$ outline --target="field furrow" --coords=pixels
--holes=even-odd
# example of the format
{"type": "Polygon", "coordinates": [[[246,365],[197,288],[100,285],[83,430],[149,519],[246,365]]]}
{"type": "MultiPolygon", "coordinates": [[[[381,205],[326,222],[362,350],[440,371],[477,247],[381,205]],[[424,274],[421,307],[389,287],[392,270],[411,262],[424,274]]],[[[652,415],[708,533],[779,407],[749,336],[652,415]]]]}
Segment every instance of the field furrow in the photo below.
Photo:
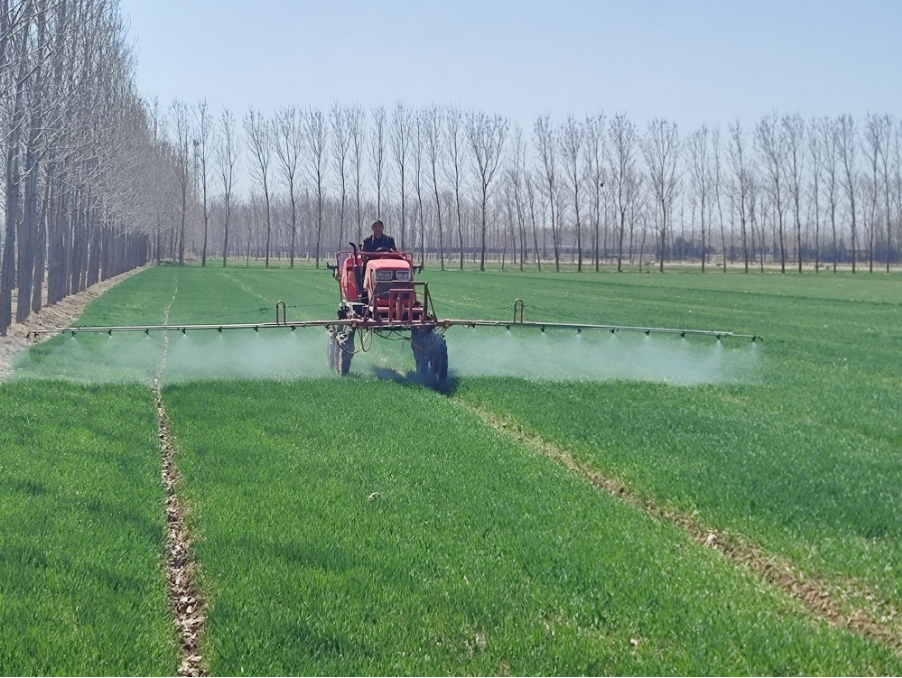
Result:
{"type": "MultiPolygon", "coordinates": [[[[162,335],[162,348],[151,386],[157,417],[161,457],[161,479],[166,492],[165,516],[167,528],[166,539],[166,576],[173,621],[179,637],[180,660],[178,671],[180,676],[206,676],[201,649],[201,642],[204,632],[206,605],[199,593],[196,583],[196,564],[192,555],[192,538],[187,526],[187,511],[185,502],[180,495],[181,477],[176,461],[177,446],[171,432],[171,420],[166,410],[159,381],[169,358],[169,332],[162,335]]],[[[163,324],[168,325],[172,307],[178,294],[177,276],[173,294],[163,314],[163,324]]]]}
{"type": "Polygon", "coordinates": [[[502,419],[488,410],[470,405],[458,399],[457,403],[476,414],[487,424],[545,454],[609,494],[655,518],[684,530],[697,544],[719,551],[736,564],[749,569],[802,603],[813,615],[840,628],[847,628],[864,637],[892,648],[898,654],[902,654],[902,615],[892,602],[879,599],[872,590],[853,580],[831,582],[816,574],[802,572],[798,566],[786,559],[766,552],[742,535],[732,534],[701,524],[695,515],[661,505],[650,499],[641,497],[620,480],[607,476],[589,464],[579,461],[568,451],[533,434],[525,433],[523,426],[514,421],[502,419]]]}

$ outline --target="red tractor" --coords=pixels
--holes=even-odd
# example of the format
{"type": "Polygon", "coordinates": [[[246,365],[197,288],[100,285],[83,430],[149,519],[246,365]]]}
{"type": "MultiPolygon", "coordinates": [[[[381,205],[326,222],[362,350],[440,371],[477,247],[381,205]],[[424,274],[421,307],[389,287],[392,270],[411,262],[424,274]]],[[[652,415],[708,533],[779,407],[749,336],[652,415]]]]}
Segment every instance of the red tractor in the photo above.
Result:
{"type": "Polygon", "coordinates": [[[374,333],[380,336],[400,335],[410,341],[415,360],[417,376],[433,382],[446,379],[448,367],[447,347],[443,334],[448,325],[438,320],[433,310],[427,283],[414,281],[415,268],[411,253],[392,251],[362,252],[352,245],[353,251],[339,251],[333,273],[339,284],[340,298],[336,324],[328,326],[328,355],[330,368],[342,376],[348,373],[352,357],[359,350],[365,350],[369,346],[364,333],[374,333]],[[355,336],[361,332],[360,348],[355,348],[355,336]]]}

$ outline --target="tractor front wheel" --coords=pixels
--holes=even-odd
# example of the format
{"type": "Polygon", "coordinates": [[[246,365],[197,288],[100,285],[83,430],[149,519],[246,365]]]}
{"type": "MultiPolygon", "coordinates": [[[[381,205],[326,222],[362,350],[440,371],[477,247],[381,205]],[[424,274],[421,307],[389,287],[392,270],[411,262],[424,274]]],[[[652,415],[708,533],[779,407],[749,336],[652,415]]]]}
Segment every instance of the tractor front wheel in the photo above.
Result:
{"type": "Polygon", "coordinates": [[[348,374],[354,351],[354,330],[349,330],[345,332],[330,332],[328,342],[328,352],[329,368],[341,376],[345,376],[348,374]]]}

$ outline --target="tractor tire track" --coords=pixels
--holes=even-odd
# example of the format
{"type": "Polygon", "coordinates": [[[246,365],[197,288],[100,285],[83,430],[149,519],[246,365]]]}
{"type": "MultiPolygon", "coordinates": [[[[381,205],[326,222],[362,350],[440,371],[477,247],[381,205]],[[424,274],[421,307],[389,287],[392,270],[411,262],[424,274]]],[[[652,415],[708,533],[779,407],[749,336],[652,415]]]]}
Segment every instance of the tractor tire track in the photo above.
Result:
{"type": "MultiPolygon", "coordinates": [[[[161,453],[162,481],[166,491],[166,522],[167,528],[165,573],[168,586],[171,612],[178,636],[180,654],[178,672],[180,676],[207,676],[203,665],[200,644],[204,629],[206,605],[200,596],[195,583],[196,565],[191,556],[192,539],[187,527],[187,508],[179,495],[181,477],[175,462],[176,446],[171,431],[171,424],[163,401],[160,384],[160,378],[167,361],[169,338],[169,331],[164,331],[161,358],[155,371],[151,386],[156,408],[161,453]]],[[[176,289],[164,313],[163,324],[168,324],[169,313],[178,292],[176,277],[176,289]]]]}
{"type": "Polygon", "coordinates": [[[804,572],[788,559],[770,554],[739,535],[733,535],[701,524],[694,515],[663,506],[651,499],[641,497],[622,482],[606,475],[589,464],[578,460],[568,451],[526,430],[520,424],[455,397],[452,401],[477,416],[487,425],[545,455],[614,497],[656,519],[679,528],[698,544],[716,550],[735,563],[752,571],[769,584],[776,586],[801,603],[812,616],[892,649],[897,655],[902,656],[902,613],[890,602],[882,599],[866,586],[854,580],[832,581],[804,572]]]}

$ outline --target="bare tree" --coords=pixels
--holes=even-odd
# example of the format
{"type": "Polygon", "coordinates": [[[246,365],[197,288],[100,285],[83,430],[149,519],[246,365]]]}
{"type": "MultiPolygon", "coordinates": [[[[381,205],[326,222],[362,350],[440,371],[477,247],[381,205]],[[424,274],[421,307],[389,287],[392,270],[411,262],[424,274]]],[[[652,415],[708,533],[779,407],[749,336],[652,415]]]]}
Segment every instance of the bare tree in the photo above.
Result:
{"type": "Polygon", "coordinates": [[[829,213],[832,237],[833,273],[837,272],[838,248],[838,234],[836,212],[839,200],[838,149],[835,123],[827,118],[823,118],[818,125],[818,133],[824,156],[824,166],[826,174],[827,205],[829,213]]]}
{"type": "Polygon", "coordinates": [[[188,106],[176,98],[171,105],[170,110],[176,134],[176,155],[177,161],[175,178],[178,186],[180,199],[180,220],[178,240],[178,259],[180,267],[184,263],[185,243],[185,236],[188,208],[188,198],[191,188],[191,177],[189,143],[191,131],[188,106]]]}
{"type": "MultiPolygon", "coordinates": [[[[893,197],[892,201],[895,212],[895,237],[897,252],[902,241],[902,118],[893,125],[892,144],[892,152],[888,154],[891,158],[892,174],[889,180],[893,197]]],[[[893,238],[890,234],[888,248],[891,255],[893,238]]]]}
{"type": "Polygon", "coordinates": [[[422,170],[424,146],[426,142],[425,115],[425,111],[416,111],[414,118],[415,131],[414,138],[414,177],[417,200],[417,213],[419,224],[420,265],[424,266],[426,245],[425,230],[425,218],[424,205],[422,197],[422,170]]]}
{"type": "Polygon", "coordinates": [[[706,262],[708,245],[707,236],[710,226],[710,221],[706,222],[706,218],[710,211],[710,197],[712,180],[708,138],[708,126],[703,123],[687,140],[689,155],[689,165],[690,183],[700,219],[701,257],[701,270],[704,274],[706,262]]]}
{"type": "Polygon", "coordinates": [[[250,107],[244,121],[246,136],[254,162],[251,166],[252,168],[251,174],[262,190],[265,208],[265,224],[266,228],[265,243],[265,268],[269,267],[272,224],[271,213],[271,199],[269,186],[273,141],[272,126],[266,118],[252,107],[250,107]]]}
{"type": "Polygon", "coordinates": [[[636,167],[636,147],[638,143],[637,134],[634,126],[622,113],[614,116],[609,127],[609,141],[611,152],[608,158],[612,191],[619,221],[617,234],[618,238],[617,270],[622,273],[623,244],[628,215],[638,195],[639,179],[636,167]]]}
{"type": "Polygon", "coordinates": [[[325,193],[325,181],[327,166],[328,128],[323,114],[320,110],[310,107],[304,115],[304,133],[306,141],[307,152],[308,173],[315,186],[317,207],[317,225],[315,249],[315,266],[319,269],[320,250],[323,226],[323,216],[325,193]]]}
{"type": "Polygon", "coordinates": [[[759,268],[762,273],[764,269],[764,257],[763,253],[764,237],[764,231],[763,226],[759,229],[757,216],[761,193],[759,189],[759,183],[753,175],[749,185],[749,220],[751,231],[752,242],[751,246],[753,259],[759,254],[759,248],[758,244],[760,241],[761,250],[759,260],[759,268]]]}
{"type": "Polygon", "coordinates": [[[448,151],[447,162],[442,167],[453,188],[455,198],[460,256],[459,265],[461,271],[464,267],[464,250],[463,223],[461,196],[463,181],[463,168],[465,148],[463,117],[459,108],[450,106],[445,110],[445,145],[448,151]]]}
{"type": "Polygon", "coordinates": [[[37,0],[35,21],[36,27],[34,63],[29,80],[29,109],[28,133],[24,140],[24,169],[22,179],[24,183],[24,202],[18,232],[18,264],[17,275],[18,298],[16,318],[19,323],[31,313],[32,297],[32,288],[35,278],[43,276],[43,265],[36,271],[36,255],[38,251],[43,252],[43,242],[37,242],[39,234],[38,189],[44,138],[43,126],[44,106],[43,102],[44,76],[44,64],[48,47],[46,23],[46,0],[37,0]]]}
{"type": "Polygon", "coordinates": [[[785,166],[787,154],[785,135],[781,133],[779,122],[775,115],[763,117],[756,128],[756,145],[759,155],[763,173],[766,178],[767,192],[776,214],[776,221],[781,257],[781,272],[785,272],[786,257],[785,252],[784,219],[785,199],[785,166]]]}
{"type": "Polygon", "coordinates": [[[785,140],[786,158],[788,162],[788,173],[786,177],[793,208],[797,248],[798,272],[802,272],[803,259],[802,254],[801,211],[800,205],[801,201],[803,176],[805,127],[803,119],[798,114],[790,116],[784,116],[781,121],[782,135],[785,140]]]}
{"type": "Polygon", "coordinates": [[[240,147],[236,138],[236,125],[233,113],[226,107],[220,116],[219,140],[216,146],[216,156],[224,202],[223,225],[224,230],[223,245],[223,267],[226,267],[229,248],[229,237],[233,205],[232,198],[233,186],[235,181],[240,147]]]}
{"type": "MultiPolygon", "coordinates": [[[[594,230],[593,248],[594,252],[594,266],[597,273],[600,269],[599,253],[600,225],[602,218],[602,194],[606,178],[605,165],[606,146],[605,141],[605,128],[606,122],[603,113],[593,116],[588,116],[584,123],[586,145],[585,150],[585,173],[590,186],[591,208],[591,219],[594,230]]],[[[606,229],[602,239],[606,240],[606,229]]]]}
{"type": "Polygon", "coordinates": [[[385,134],[386,117],[384,108],[381,106],[373,109],[372,113],[373,119],[373,134],[371,140],[371,152],[372,166],[376,187],[376,195],[377,199],[376,206],[377,218],[382,219],[382,201],[383,179],[385,148],[386,141],[385,134]]]}
{"type": "Polygon", "coordinates": [[[878,209],[884,208],[887,272],[889,272],[889,254],[891,250],[890,214],[889,149],[893,129],[891,120],[888,115],[867,114],[865,122],[864,137],[865,137],[867,158],[871,175],[870,180],[870,214],[868,222],[869,259],[870,271],[873,273],[874,247],[878,229],[878,209]],[[884,205],[878,205],[881,192],[884,197],[884,205]]]}
{"type": "Polygon", "coordinates": [[[723,185],[723,178],[721,162],[720,137],[720,129],[715,126],[712,133],[713,184],[714,194],[714,206],[716,206],[718,215],[718,221],[721,238],[723,273],[726,274],[727,268],[727,251],[725,232],[725,222],[723,216],[722,204],[721,197],[723,185]]]}
{"type": "Polygon", "coordinates": [[[402,102],[398,102],[393,113],[389,133],[391,149],[399,171],[400,189],[401,236],[400,238],[402,251],[406,249],[406,175],[405,177],[407,155],[411,139],[411,112],[405,108],[402,102]]]}
{"type": "Polygon", "coordinates": [[[527,257],[526,252],[526,215],[524,182],[526,173],[526,155],[527,151],[522,130],[519,126],[515,126],[512,136],[507,173],[507,181],[509,188],[509,217],[512,225],[516,225],[519,238],[519,267],[522,272],[527,257]]]}
{"type": "Polygon", "coordinates": [[[145,196],[173,178],[166,170],[172,155],[157,154],[143,102],[134,93],[132,64],[127,53],[117,4],[91,0],[70,3],[65,0],[1,0],[0,5],[0,138],[6,162],[0,173],[5,185],[5,236],[0,271],[0,334],[4,334],[12,320],[11,293],[18,291],[17,319],[22,320],[41,307],[46,269],[48,299],[52,304],[73,292],[147,261],[149,238],[137,232],[148,212],[138,207],[151,203],[145,196]]]}
{"type": "Polygon", "coordinates": [[[754,179],[749,166],[745,135],[738,120],[729,126],[730,142],[728,146],[728,155],[733,175],[733,180],[730,193],[732,206],[739,218],[741,239],[745,273],[749,272],[748,241],[748,227],[752,205],[752,199],[754,179]]]}
{"type": "MultiPolygon", "coordinates": [[[[895,140],[897,157],[899,153],[899,141],[898,128],[894,127],[892,119],[888,114],[882,117],[882,123],[885,129],[884,133],[886,141],[882,155],[883,161],[883,176],[885,207],[886,263],[886,272],[890,273],[890,261],[892,256],[891,207],[891,196],[893,192],[893,188],[890,170],[893,155],[892,147],[895,140]]],[[[896,192],[902,189],[902,185],[896,186],[896,192]]]]}
{"type": "Polygon", "coordinates": [[[210,155],[214,132],[206,100],[199,100],[194,109],[195,119],[195,146],[200,172],[200,180],[202,192],[202,210],[204,224],[201,261],[202,267],[206,266],[209,221],[208,200],[208,171],[207,166],[210,155]]]}
{"type": "Polygon", "coordinates": [[[582,227],[580,215],[580,190],[582,179],[582,158],[584,139],[584,129],[573,117],[568,117],[563,126],[560,137],[561,149],[567,176],[573,193],[574,223],[577,253],[577,271],[582,272],[583,251],[582,246],[582,227]]]}
{"type": "Polygon", "coordinates": [[[663,273],[667,238],[670,217],[679,184],[679,154],[680,144],[677,124],[655,119],[649,123],[647,134],[642,143],[642,151],[649,169],[649,174],[659,213],[656,218],[660,231],[659,271],[663,273]]]}
{"type": "Polygon", "coordinates": [[[858,241],[856,207],[855,202],[857,175],[855,164],[855,155],[858,143],[855,123],[850,115],[841,115],[837,120],[835,128],[837,154],[843,170],[840,181],[850,204],[852,273],[856,272],[858,241]]]}
{"type": "Polygon", "coordinates": [[[824,149],[821,141],[820,124],[818,120],[814,119],[808,124],[806,137],[808,152],[811,162],[811,170],[808,188],[814,216],[814,244],[815,272],[818,273],[820,269],[820,199],[821,187],[824,171],[824,149]]]}
{"type": "MultiPolygon", "coordinates": [[[[533,173],[526,170],[524,171],[526,194],[533,235],[534,254],[538,271],[541,271],[541,264],[542,258],[539,247],[538,240],[538,221],[536,213],[536,193],[538,192],[535,187],[537,181],[533,173]]],[[[544,232],[544,222],[543,224],[543,234],[544,232]]],[[[544,215],[541,220],[544,221],[544,215]]]]}
{"type": "Polygon", "coordinates": [[[540,115],[535,120],[533,132],[533,136],[540,172],[543,176],[543,192],[548,197],[550,208],[552,239],[556,271],[560,271],[559,226],[557,222],[557,197],[558,192],[557,177],[557,154],[558,142],[555,132],[548,115],[540,115]]]}
{"type": "Polygon", "coordinates": [[[345,236],[344,232],[347,195],[348,154],[351,149],[351,136],[347,121],[347,116],[336,102],[331,109],[330,116],[332,135],[332,150],[339,187],[339,222],[338,245],[339,249],[343,244],[345,236]]]}
{"type": "Polygon", "coordinates": [[[438,167],[443,148],[442,141],[442,128],[443,118],[442,111],[435,105],[423,112],[422,117],[426,154],[430,169],[437,222],[438,244],[440,267],[444,271],[444,256],[443,227],[440,192],[438,178],[438,167]]]}
{"type": "Polygon", "coordinates": [[[361,195],[363,187],[362,176],[363,154],[363,148],[365,141],[365,115],[363,109],[357,105],[352,105],[345,110],[345,114],[354,173],[356,224],[356,242],[360,243],[362,239],[362,228],[363,224],[362,213],[363,205],[361,195]]]}
{"type": "Polygon", "coordinates": [[[482,112],[470,112],[467,116],[467,133],[480,191],[481,230],[481,245],[480,270],[485,271],[485,261],[488,197],[493,179],[501,160],[504,143],[508,127],[508,121],[500,116],[489,116],[482,112]]]}
{"type": "Polygon", "coordinates": [[[289,264],[292,269],[294,264],[297,240],[298,208],[297,201],[297,187],[299,165],[304,149],[304,129],[298,109],[292,104],[277,111],[275,118],[275,146],[288,192],[290,211],[290,231],[289,264]]]}

